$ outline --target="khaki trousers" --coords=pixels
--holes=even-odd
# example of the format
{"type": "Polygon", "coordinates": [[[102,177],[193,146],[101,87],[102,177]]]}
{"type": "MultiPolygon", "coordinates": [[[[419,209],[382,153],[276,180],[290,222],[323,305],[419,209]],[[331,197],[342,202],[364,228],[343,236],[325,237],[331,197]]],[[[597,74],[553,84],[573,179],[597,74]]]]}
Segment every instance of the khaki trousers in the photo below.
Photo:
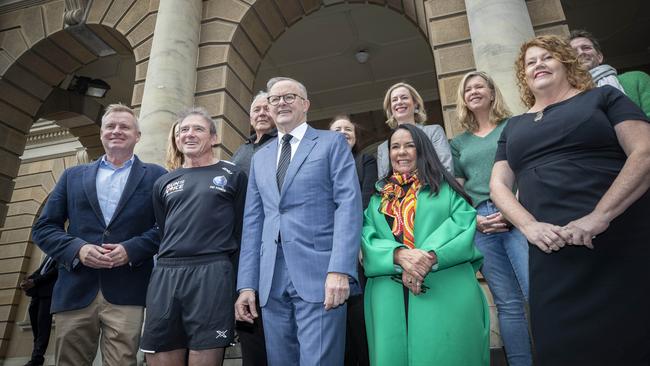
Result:
{"type": "Polygon", "coordinates": [[[55,358],[57,366],[90,366],[95,358],[99,341],[100,343],[103,366],[136,366],[136,354],[138,350],[142,327],[144,309],[142,306],[114,305],[105,300],[100,290],[97,296],[86,308],[77,310],[55,313],[55,358]]]}

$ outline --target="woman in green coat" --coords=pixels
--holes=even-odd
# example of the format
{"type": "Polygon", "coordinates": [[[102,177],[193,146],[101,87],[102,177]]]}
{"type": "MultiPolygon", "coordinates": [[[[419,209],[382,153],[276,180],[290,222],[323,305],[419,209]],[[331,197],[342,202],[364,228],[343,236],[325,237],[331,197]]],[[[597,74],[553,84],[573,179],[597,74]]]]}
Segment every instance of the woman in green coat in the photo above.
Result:
{"type": "Polygon", "coordinates": [[[365,294],[365,312],[371,364],[375,366],[428,366],[432,365],[459,366],[489,365],[489,314],[485,298],[475,276],[483,257],[474,245],[476,213],[463,189],[443,167],[426,135],[413,125],[399,125],[389,137],[389,154],[393,174],[379,182],[365,214],[362,245],[365,273],[368,278],[365,294]]]}

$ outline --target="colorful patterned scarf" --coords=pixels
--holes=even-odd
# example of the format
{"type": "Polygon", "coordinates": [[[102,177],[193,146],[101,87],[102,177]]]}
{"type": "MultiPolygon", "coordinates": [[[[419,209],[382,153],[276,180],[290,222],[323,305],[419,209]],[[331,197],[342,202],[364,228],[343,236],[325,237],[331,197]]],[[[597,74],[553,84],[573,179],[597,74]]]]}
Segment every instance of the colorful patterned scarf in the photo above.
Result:
{"type": "Polygon", "coordinates": [[[396,236],[402,236],[403,242],[408,248],[415,248],[413,229],[417,198],[417,194],[421,186],[421,184],[417,176],[417,171],[410,174],[402,174],[395,172],[391,176],[387,178],[387,182],[380,191],[381,199],[380,212],[393,218],[392,233],[396,236]],[[402,188],[406,185],[410,185],[406,191],[402,188]]]}

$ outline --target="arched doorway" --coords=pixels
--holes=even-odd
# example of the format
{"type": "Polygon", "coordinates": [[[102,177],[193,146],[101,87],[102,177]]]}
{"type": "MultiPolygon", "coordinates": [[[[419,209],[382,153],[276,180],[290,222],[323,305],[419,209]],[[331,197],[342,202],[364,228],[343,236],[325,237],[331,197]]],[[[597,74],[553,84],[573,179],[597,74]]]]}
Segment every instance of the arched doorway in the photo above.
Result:
{"type": "Polygon", "coordinates": [[[432,51],[424,33],[411,21],[401,13],[391,8],[368,4],[338,4],[315,11],[287,29],[272,45],[264,56],[257,71],[254,86],[255,91],[264,89],[267,79],[276,76],[289,76],[301,81],[307,87],[311,104],[308,118],[310,125],[316,128],[327,128],[330,119],[335,115],[343,113],[352,115],[353,119],[363,127],[362,148],[385,139],[389,131],[386,125],[382,104],[385,92],[391,84],[403,81],[413,85],[422,95],[425,100],[430,123],[442,123],[442,116],[432,51]]]}
{"type": "Polygon", "coordinates": [[[65,168],[76,164],[75,151],[68,148],[65,152],[58,152],[49,145],[50,156],[34,152],[40,145],[55,144],[62,145],[56,139],[62,136],[69,142],[85,148],[92,157],[101,154],[99,139],[99,119],[105,104],[117,102],[138,106],[145,75],[157,9],[148,2],[134,0],[127,6],[122,2],[65,2],[61,1],[41,2],[29,7],[0,6],[0,269],[0,360],[20,355],[21,347],[9,347],[12,332],[16,329],[17,310],[25,300],[17,285],[29,269],[32,253],[31,246],[31,226],[38,213],[38,208],[44,201],[65,168]],[[70,81],[76,77],[104,80],[112,87],[103,99],[91,98],[70,87],[70,81]],[[29,143],[29,155],[24,151],[29,143]]]}

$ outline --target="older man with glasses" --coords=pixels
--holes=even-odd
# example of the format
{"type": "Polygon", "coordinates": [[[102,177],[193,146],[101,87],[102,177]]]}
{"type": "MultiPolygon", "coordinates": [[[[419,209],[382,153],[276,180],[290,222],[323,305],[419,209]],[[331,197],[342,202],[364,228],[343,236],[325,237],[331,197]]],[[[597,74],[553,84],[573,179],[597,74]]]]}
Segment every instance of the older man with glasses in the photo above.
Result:
{"type": "Polygon", "coordinates": [[[278,129],[278,138],[259,150],[251,163],[244,220],[244,227],[237,288],[240,294],[235,306],[237,320],[253,322],[257,315],[255,300],[258,295],[262,309],[269,365],[343,365],[345,343],[346,300],[349,295],[349,281],[356,281],[362,214],[361,199],[355,164],[345,138],[337,132],[316,130],[306,125],[307,113],[310,105],[305,87],[297,81],[289,78],[272,78],[267,85],[269,94],[268,101],[278,129]]]}

